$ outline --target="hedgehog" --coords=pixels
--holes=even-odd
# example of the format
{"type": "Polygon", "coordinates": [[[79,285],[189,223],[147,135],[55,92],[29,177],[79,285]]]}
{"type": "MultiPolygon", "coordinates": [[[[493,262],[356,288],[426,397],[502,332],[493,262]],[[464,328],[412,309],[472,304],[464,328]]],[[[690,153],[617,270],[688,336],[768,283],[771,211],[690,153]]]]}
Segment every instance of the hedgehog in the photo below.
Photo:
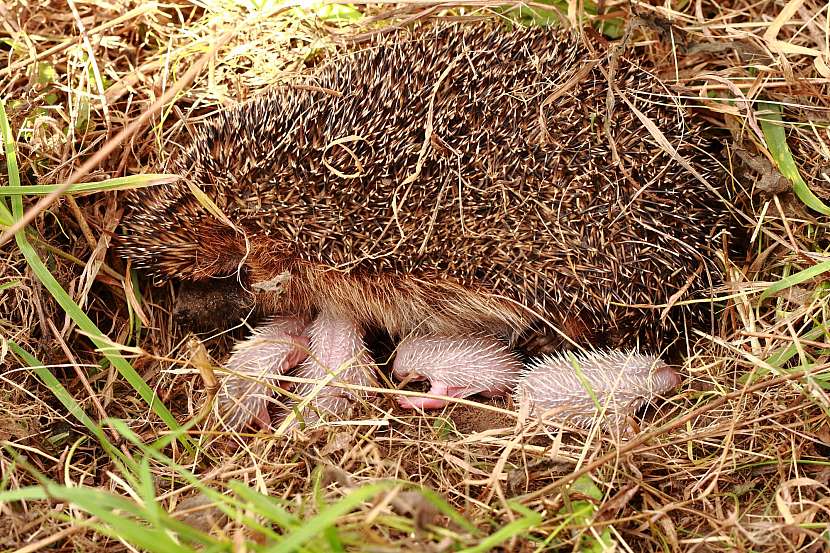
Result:
{"type": "Polygon", "coordinates": [[[653,397],[676,387],[680,384],[680,377],[676,371],[657,357],[633,351],[587,351],[572,353],[549,354],[533,360],[523,372],[515,389],[515,403],[529,402],[529,414],[538,418],[564,419],[575,426],[584,428],[592,425],[599,415],[605,415],[603,421],[606,427],[616,430],[625,430],[625,419],[653,397]]]}
{"type": "MultiPolygon", "coordinates": [[[[521,372],[521,362],[503,342],[492,336],[462,336],[456,337],[435,335],[404,339],[396,349],[392,374],[401,381],[420,380],[429,380],[432,385],[429,393],[450,397],[464,397],[477,393],[492,397],[511,393],[521,372]],[[475,379],[470,379],[470,374],[475,375],[475,379]]],[[[398,397],[398,403],[405,408],[440,408],[447,404],[446,399],[398,397]]]]}
{"type": "MultiPolygon", "coordinates": [[[[722,277],[716,258],[734,225],[728,174],[717,160],[718,145],[701,121],[685,110],[647,66],[630,55],[614,56],[590,35],[550,28],[501,29],[491,23],[453,23],[401,30],[380,36],[318,66],[296,81],[218,113],[198,129],[189,145],[173,154],[164,170],[181,176],[177,183],[133,192],[120,237],[120,251],[157,283],[179,281],[176,315],[182,320],[221,330],[246,317],[278,317],[238,345],[227,364],[230,372],[220,406],[234,426],[248,419],[269,423],[265,400],[284,386],[312,418],[340,417],[376,383],[377,368],[363,337],[378,328],[401,346],[397,377],[428,379],[438,395],[510,394],[520,380],[522,344],[665,350],[689,328],[705,325],[713,307],[704,301],[722,277]],[[279,378],[293,370],[302,382],[292,388],[279,378]],[[642,121],[648,118],[661,132],[659,141],[642,121]]],[[[674,379],[645,377],[636,387],[621,388],[615,405],[632,405],[665,389],[674,379]]],[[[611,349],[589,361],[611,372],[628,370],[611,349]]],[[[538,373],[563,371],[558,357],[527,362],[538,373]]],[[[405,407],[438,406],[442,403],[400,400],[405,407]]]]}

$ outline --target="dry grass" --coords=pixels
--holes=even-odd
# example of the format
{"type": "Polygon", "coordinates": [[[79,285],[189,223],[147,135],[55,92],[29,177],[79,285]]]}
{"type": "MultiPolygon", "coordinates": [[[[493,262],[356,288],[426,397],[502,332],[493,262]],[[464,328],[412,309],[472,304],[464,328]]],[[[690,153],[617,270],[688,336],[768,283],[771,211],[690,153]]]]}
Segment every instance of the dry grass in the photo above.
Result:
{"type": "MultiPolygon", "coordinates": [[[[669,19],[692,38],[674,54],[676,65],[667,72],[716,124],[732,129],[734,146],[755,157],[735,174],[753,196],[746,213],[756,225],[749,260],[730,260],[731,285],[720,293],[729,305],[719,336],[695,336],[683,369],[687,381],[635,438],[621,442],[599,433],[535,436],[493,406],[461,406],[431,417],[401,416],[388,396],[365,408],[359,421],[303,434],[293,441],[267,436],[234,438],[220,433],[190,431],[200,446],[195,453],[170,440],[170,432],[56,303],[12,240],[0,248],[0,532],[0,547],[12,550],[187,550],[200,542],[212,550],[294,550],[308,530],[307,550],[469,550],[616,547],[622,550],[821,551],[830,547],[830,469],[828,301],[823,276],[828,269],[826,217],[806,208],[775,168],[788,153],[776,139],[766,101],[783,112],[787,142],[804,183],[820,198],[830,198],[830,11],[817,0],[700,2],[635,4],[641,16],[669,19]],[[43,361],[92,419],[122,419],[105,427],[112,449],[76,420],[12,344],[43,361]],[[161,512],[171,512],[215,541],[177,529],[179,545],[170,549],[163,529],[177,528],[161,512]],[[118,521],[142,521],[152,541],[145,543],[118,521]],[[421,496],[394,480],[430,487],[438,496],[421,496]],[[105,491],[127,503],[106,503],[95,491],[105,491]],[[142,445],[167,437],[153,449],[142,445]]],[[[0,7],[0,88],[16,139],[23,184],[85,183],[149,171],[201,117],[280,81],[338,46],[344,34],[375,32],[384,23],[458,14],[460,4],[415,2],[379,7],[332,5],[320,11],[266,7],[257,13],[230,1],[148,3],[14,0],[0,7]]],[[[29,235],[49,271],[111,341],[132,346],[122,351],[181,423],[196,418],[205,389],[168,310],[171,290],[124,278],[124,263],[105,251],[121,214],[118,191],[59,197],[33,216],[29,235]]],[[[642,54],[665,60],[671,46],[646,27],[637,36],[642,54]]],[[[493,14],[483,1],[468,3],[466,13],[493,14]]],[[[627,3],[606,3],[605,14],[624,15],[627,3]]],[[[573,23],[580,8],[562,3],[560,12],[573,23]]],[[[206,342],[215,353],[228,345],[227,336],[206,342]]]]}

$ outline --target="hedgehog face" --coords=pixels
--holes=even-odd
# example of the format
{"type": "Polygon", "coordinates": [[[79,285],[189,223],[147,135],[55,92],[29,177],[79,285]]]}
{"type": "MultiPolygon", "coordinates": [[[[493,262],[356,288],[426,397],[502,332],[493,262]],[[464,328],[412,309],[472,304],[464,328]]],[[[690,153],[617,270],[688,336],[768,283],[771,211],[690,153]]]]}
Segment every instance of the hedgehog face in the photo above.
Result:
{"type": "Polygon", "coordinates": [[[670,366],[660,361],[651,376],[652,390],[655,393],[665,393],[678,387],[682,381],[680,374],[670,366]]]}
{"type": "Polygon", "coordinates": [[[225,278],[202,281],[183,281],[179,288],[174,309],[174,315],[180,325],[186,328],[208,331],[221,331],[251,314],[254,303],[254,296],[245,290],[238,280],[234,276],[225,278]]]}

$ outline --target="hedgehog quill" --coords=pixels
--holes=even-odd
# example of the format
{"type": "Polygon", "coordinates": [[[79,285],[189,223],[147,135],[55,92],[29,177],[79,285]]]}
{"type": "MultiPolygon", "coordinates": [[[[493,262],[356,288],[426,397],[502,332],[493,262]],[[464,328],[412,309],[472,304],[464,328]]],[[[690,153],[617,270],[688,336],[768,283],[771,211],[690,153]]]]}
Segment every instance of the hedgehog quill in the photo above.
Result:
{"type": "MultiPolygon", "coordinates": [[[[518,384],[526,395],[566,393],[557,385],[528,386],[529,377],[562,373],[564,361],[556,356],[531,360],[524,376],[515,348],[527,338],[551,335],[550,324],[581,346],[661,349],[712,314],[709,304],[674,306],[663,319],[658,308],[679,300],[700,299],[721,279],[716,253],[733,222],[723,200],[731,197],[726,172],[716,160],[717,147],[700,123],[674,102],[664,84],[634,60],[622,57],[610,78],[608,54],[571,32],[539,28],[506,32],[489,25],[452,24],[398,32],[318,66],[298,87],[272,91],[211,118],[166,169],[184,177],[177,184],[134,192],[122,235],[122,252],[158,281],[180,280],[179,315],[223,329],[250,312],[277,319],[263,324],[248,341],[240,343],[227,364],[231,372],[221,395],[227,421],[235,428],[252,419],[269,422],[265,400],[274,394],[266,384],[295,369],[310,381],[293,389],[303,397],[323,378],[327,383],[308,406],[307,415],[341,417],[375,380],[376,368],[363,340],[368,329],[382,329],[402,345],[394,372],[397,377],[428,379],[437,394],[461,397],[475,393],[510,395],[518,384]],[[657,125],[675,150],[715,188],[704,186],[651,137],[632,106],[657,125]],[[609,77],[624,98],[609,115],[606,108],[609,77]]],[[[678,383],[664,368],[621,379],[612,402],[616,418],[678,383]]],[[[612,350],[582,359],[607,374],[588,379],[607,391],[615,373],[635,370],[612,350]]],[[[437,407],[442,403],[400,400],[405,407],[437,407]]],[[[554,398],[535,397],[536,405],[563,404],[554,398]]],[[[582,416],[584,404],[576,401],[573,414],[582,416]]]]}

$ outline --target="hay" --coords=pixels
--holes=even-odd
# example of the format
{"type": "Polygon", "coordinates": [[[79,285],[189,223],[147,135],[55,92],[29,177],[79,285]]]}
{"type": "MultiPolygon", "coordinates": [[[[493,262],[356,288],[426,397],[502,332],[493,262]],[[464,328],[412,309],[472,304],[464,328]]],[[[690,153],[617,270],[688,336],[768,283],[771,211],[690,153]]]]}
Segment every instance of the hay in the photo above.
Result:
{"type": "MultiPolygon", "coordinates": [[[[227,544],[247,538],[251,546],[297,532],[296,526],[275,522],[230,480],[242,481],[305,519],[328,512],[322,503],[345,505],[370,482],[381,486],[336,517],[338,537],[307,544],[316,551],[337,540],[351,550],[444,550],[500,542],[504,550],[591,546],[613,543],[626,550],[754,551],[827,549],[830,524],[827,331],[826,218],[803,204],[830,198],[828,11],[818,0],[752,2],[701,0],[676,11],[662,3],[634,5],[642,18],[671,21],[686,37],[659,23],[635,31],[636,46],[667,68],[663,77],[702,107],[711,121],[732,131],[734,147],[746,150],[747,167],[732,167],[741,185],[754,190],[750,214],[755,222],[750,259],[730,267],[730,285],[717,293],[730,306],[715,335],[691,335],[683,388],[649,416],[643,432],[622,444],[600,432],[542,436],[538,428],[515,429],[515,420],[496,404],[452,407],[442,414],[397,416],[391,396],[362,406],[355,421],[298,435],[295,441],[190,430],[202,449],[195,456],[176,443],[159,449],[178,463],[174,465],[138,446],[169,434],[164,426],[65,314],[34,275],[12,239],[0,248],[0,438],[5,446],[0,455],[0,532],[3,548],[110,551],[151,548],[129,533],[107,532],[108,516],[54,483],[158,505],[227,544]],[[127,429],[107,425],[106,438],[134,459],[147,458],[148,481],[88,432],[35,374],[18,350],[28,351],[46,365],[90,416],[122,418],[127,429]],[[430,487],[472,525],[431,508],[441,502],[388,483],[393,478],[430,487]],[[782,180],[776,167],[792,178],[789,152],[802,180],[818,199],[782,180]],[[201,485],[246,500],[229,507],[201,485]],[[26,495],[35,484],[48,491],[51,501],[26,495]],[[242,516],[245,512],[269,524],[259,528],[242,516]],[[786,149],[776,128],[778,117],[784,121],[786,149]]],[[[277,85],[345,42],[422,18],[460,15],[461,4],[329,5],[323,20],[308,10],[273,8],[252,15],[243,3],[26,2],[18,0],[2,6],[0,89],[16,136],[23,184],[64,184],[98,151],[113,149],[81,179],[90,182],[145,172],[171,151],[188,125],[269,85],[277,85]],[[112,139],[144,113],[147,119],[118,145],[112,139]],[[183,93],[154,112],[150,106],[177,85],[183,93]],[[205,64],[188,84],[184,75],[202,60],[205,64]]],[[[121,191],[61,197],[33,215],[30,238],[52,274],[111,341],[132,346],[122,352],[181,423],[196,418],[205,389],[168,310],[171,290],[123,280],[124,262],[103,254],[120,212],[121,191]],[[127,305],[135,290],[141,290],[141,317],[127,305]]],[[[609,31],[628,4],[612,4],[601,17],[609,31]]],[[[486,2],[471,2],[465,14],[492,15],[497,11],[486,2]]],[[[575,25],[579,11],[574,3],[560,7],[561,17],[575,25]]],[[[228,346],[228,336],[205,340],[212,352],[228,346]]],[[[168,525],[157,520],[146,533],[168,525]]]]}

